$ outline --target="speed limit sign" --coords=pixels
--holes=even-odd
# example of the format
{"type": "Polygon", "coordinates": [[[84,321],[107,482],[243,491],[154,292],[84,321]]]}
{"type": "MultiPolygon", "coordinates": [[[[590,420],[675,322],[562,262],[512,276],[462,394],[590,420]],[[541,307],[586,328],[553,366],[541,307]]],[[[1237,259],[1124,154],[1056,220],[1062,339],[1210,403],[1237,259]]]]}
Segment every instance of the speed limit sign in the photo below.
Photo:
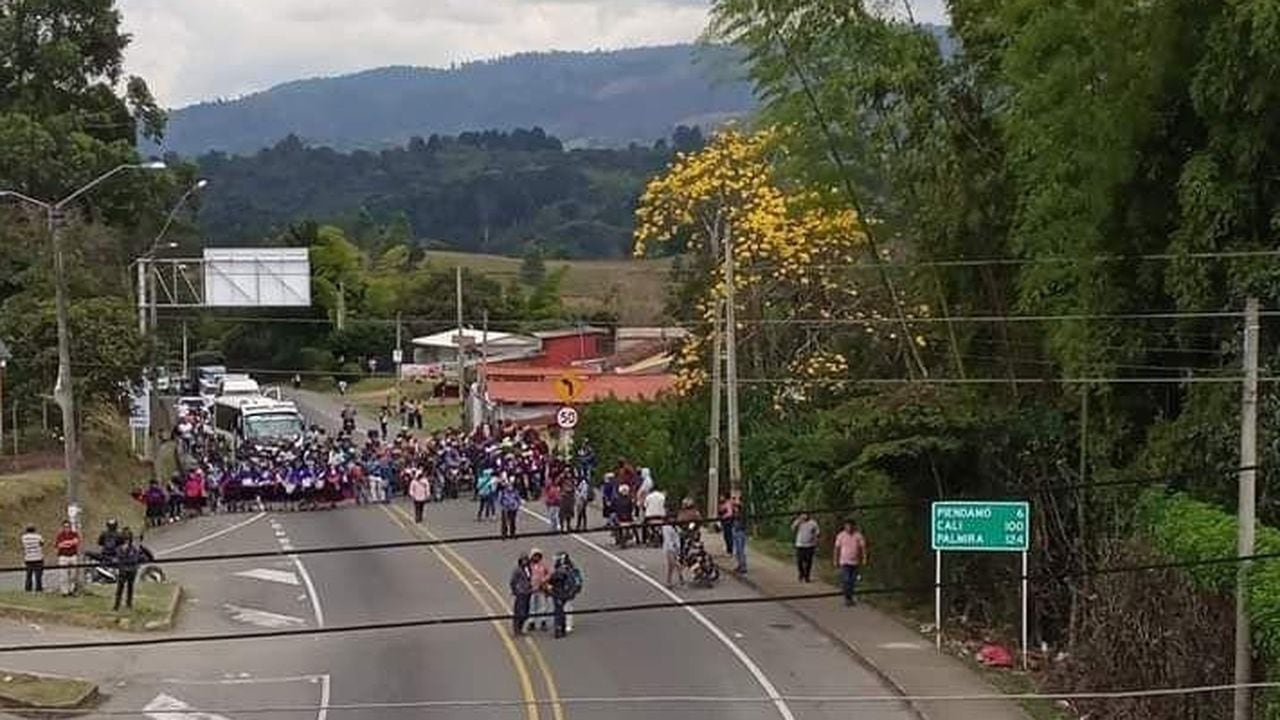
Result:
{"type": "Polygon", "coordinates": [[[575,428],[579,421],[579,415],[576,409],[567,406],[561,408],[556,415],[556,421],[558,426],[562,429],[569,430],[575,428]]]}

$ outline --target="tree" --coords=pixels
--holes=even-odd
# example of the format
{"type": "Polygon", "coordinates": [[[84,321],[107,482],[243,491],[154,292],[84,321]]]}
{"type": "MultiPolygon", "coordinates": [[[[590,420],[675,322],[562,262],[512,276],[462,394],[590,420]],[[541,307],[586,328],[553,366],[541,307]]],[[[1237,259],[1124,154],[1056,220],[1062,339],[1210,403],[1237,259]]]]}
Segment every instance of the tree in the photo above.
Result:
{"type": "MultiPolygon", "coordinates": [[[[857,349],[823,341],[787,325],[789,320],[815,318],[871,320],[879,315],[860,286],[850,283],[838,266],[849,261],[865,242],[864,226],[854,210],[830,211],[820,191],[782,187],[775,171],[774,153],[778,145],[778,132],[770,130],[748,135],[730,129],[715,136],[702,152],[679,157],[664,175],[650,181],[637,210],[636,255],[674,246],[699,260],[699,270],[694,276],[700,290],[696,302],[702,327],[686,344],[681,355],[681,386],[687,393],[706,380],[705,359],[714,309],[725,299],[725,277],[722,260],[731,244],[735,270],[736,310],[748,332],[743,336],[751,351],[748,361],[762,375],[785,368],[806,380],[848,376],[848,354],[857,349]]],[[[861,347],[873,343],[879,329],[870,325],[859,331],[861,347]]]]}
{"type": "Polygon", "coordinates": [[[520,283],[531,286],[535,286],[541,283],[546,276],[546,266],[542,247],[537,242],[531,242],[526,246],[519,272],[520,283]]]}

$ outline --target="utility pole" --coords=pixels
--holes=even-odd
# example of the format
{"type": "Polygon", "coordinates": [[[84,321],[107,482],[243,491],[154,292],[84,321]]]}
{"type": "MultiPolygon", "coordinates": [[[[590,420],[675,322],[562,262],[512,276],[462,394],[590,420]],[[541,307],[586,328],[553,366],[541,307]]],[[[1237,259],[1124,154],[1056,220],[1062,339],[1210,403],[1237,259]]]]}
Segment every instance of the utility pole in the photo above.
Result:
{"type": "Polygon", "coordinates": [[[144,258],[140,258],[137,262],[137,291],[139,334],[143,336],[147,335],[147,294],[146,281],[147,273],[146,266],[148,261],[144,258]]]}
{"type": "Polygon", "coordinates": [[[727,237],[725,244],[725,352],[728,428],[728,452],[730,489],[740,493],[742,489],[742,478],[740,458],[739,409],[736,342],[735,296],[736,296],[733,241],[732,237],[727,237]]]}
{"type": "Polygon", "coordinates": [[[55,303],[59,362],[54,397],[61,411],[63,431],[64,461],[67,476],[66,483],[66,497],[68,516],[74,527],[79,528],[79,487],[80,483],[79,452],[71,363],[68,296],[69,291],[65,267],[65,252],[61,228],[63,220],[63,213],[60,207],[52,207],[48,213],[48,231],[51,237],[54,254],[55,286],[55,303]]]}
{"type": "MultiPolygon", "coordinates": [[[[3,445],[5,424],[4,423],[4,405],[3,401],[4,383],[4,377],[9,355],[8,351],[1,339],[0,342],[0,454],[3,454],[3,445]]],[[[17,429],[15,424],[13,430],[16,434],[17,429]]]]}
{"type": "Polygon", "coordinates": [[[149,324],[150,330],[153,334],[158,327],[157,306],[157,296],[158,292],[157,271],[156,267],[153,261],[148,261],[149,277],[149,295],[148,299],[149,311],[149,324]]]}
{"type": "Polygon", "coordinates": [[[459,264],[455,269],[456,311],[457,331],[457,340],[456,345],[458,370],[458,392],[460,404],[460,415],[461,421],[460,428],[465,432],[467,423],[467,414],[465,384],[465,358],[463,302],[463,287],[462,268],[459,264]]]}
{"type": "Polygon", "coordinates": [[[189,369],[188,337],[188,325],[185,320],[182,324],[182,376],[185,380],[188,376],[189,369]]]}
{"type": "Polygon", "coordinates": [[[338,287],[338,293],[336,313],[336,329],[340,332],[345,329],[345,283],[339,280],[338,287]]]}
{"type": "Polygon", "coordinates": [[[709,464],[708,469],[708,517],[717,517],[720,488],[720,460],[722,449],[722,426],[721,407],[723,391],[723,362],[722,301],[718,296],[713,299],[714,309],[712,337],[712,373],[711,382],[712,390],[710,414],[710,431],[708,439],[709,464]]]}
{"type": "Polygon", "coordinates": [[[489,317],[488,310],[484,309],[482,314],[483,322],[481,349],[481,370],[479,379],[480,385],[480,402],[481,414],[480,423],[485,424],[489,422],[488,413],[487,363],[487,349],[489,325],[489,317]]]}
{"type": "MultiPolygon", "coordinates": [[[[1255,522],[1257,455],[1257,418],[1260,315],[1258,297],[1249,297],[1246,304],[1244,338],[1244,378],[1241,423],[1241,452],[1238,494],[1238,557],[1253,556],[1255,544],[1255,522]]],[[[1248,612],[1249,579],[1251,562],[1243,561],[1237,565],[1235,648],[1235,684],[1233,710],[1233,720],[1248,720],[1251,716],[1251,691],[1244,686],[1252,681],[1250,618],[1248,612]]]]}

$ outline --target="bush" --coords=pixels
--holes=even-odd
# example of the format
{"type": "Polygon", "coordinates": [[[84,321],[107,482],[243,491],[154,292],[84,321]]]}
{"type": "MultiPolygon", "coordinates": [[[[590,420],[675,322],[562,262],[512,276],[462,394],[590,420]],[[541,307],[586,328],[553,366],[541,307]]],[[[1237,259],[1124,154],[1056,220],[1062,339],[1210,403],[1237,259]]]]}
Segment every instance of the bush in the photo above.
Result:
{"type": "MultiPolygon", "coordinates": [[[[1192,561],[1234,556],[1237,551],[1237,522],[1235,517],[1212,505],[1191,499],[1184,495],[1152,490],[1143,495],[1138,506],[1138,529],[1160,553],[1175,561],[1192,561]]],[[[1257,561],[1252,565],[1248,602],[1254,652],[1270,680],[1280,679],[1280,561],[1257,561]]],[[[1237,569],[1236,563],[1219,563],[1186,568],[1184,572],[1201,591],[1229,597],[1234,593],[1237,569]]],[[[1260,525],[1257,529],[1255,552],[1259,554],[1280,553],[1280,530],[1260,525]]],[[[1267,718],[1280,718],[1280,694],[1270,692],[1262,694],[1267,718]]]]}
{"type": "MultiPolygon", "coordinates": [[[[1167,687],[1217,684],[1232,674],[1234,602],[1222,595],[1206,598],[1189,574],[1175,569],[1161,571],[1105,574],[1090,579],[1089,602],[1083,604],[1079,633],[1066,661],[1054,664],[1048,678],[1053,691],[1117,691],[1143,687],[1167,687]]],[[[1187,720],[1225,720],[1231,717],[1231,693],[1078,701],[1073,703],[1079,716],[1126,720],[1145,720],[1149,718],[1181,718],[1187,720]]],[[[1101,566],[1159,562],[1161,558],[1147,540],[1137,538],[1108,544],[1099,549],[1097,558],[1101,566]]]]}
{"type": "Polygon", "coordinates": [[[706,428],[698,425],[698,420],[704,416],[701,403],[666,399],[650,403],[634,403],[611,400],[585,406],[576,434],[579,442],[589,440],[596,452],[600,473],[611,470],[619,459],[625,459],[637,466],[651,468],[657,483],[671,497],[691,496],[700,499],[705,498],[706,428]]]}

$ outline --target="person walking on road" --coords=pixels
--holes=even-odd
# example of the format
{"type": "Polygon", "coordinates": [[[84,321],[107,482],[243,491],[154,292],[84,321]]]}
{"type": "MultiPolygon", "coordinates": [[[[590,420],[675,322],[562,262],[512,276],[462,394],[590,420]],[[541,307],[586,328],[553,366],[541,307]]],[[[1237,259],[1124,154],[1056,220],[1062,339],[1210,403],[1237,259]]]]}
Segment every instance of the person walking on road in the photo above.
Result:
{"type": "Polygon", "coordinates": [[[508,481],[503,483],[502,487],[499,491],[497,502],[501,512],[501,538],[516,538],[516,519],[521,506],[521,498],[513,484],[508,481]]]}
{"type": "Polygon", "coordinates": [[[559,484],[551,481],[547,486],[544,493],[544,499],[548,521],[552,532],[559,532],[561,523],[560,513],[561,491],[559,484]]]}
{"type": "Polygon", "coordinates": [[[729,495],[725,494],[721,494],[718,507],[718,517],[725,546],[725,556],[733,556],[733,535],[732,512],[732,506],[729,495]]]}
{"type": "Polygon", "coordinates": [[[836,536],[833,551],[834,563],[840,574],[841,585],[846,606],[856,605],[855,593],[860,571],[867,561],[867,541],[854,520],[846,520],[840,533],[836,536]]]}
{"type": "Polygon", "coordinates": [[[25,570],[24,588],[27,593],[43,593],[44,553],[44,539],[37,531],[35,526],[29,525],[20,537],[20,542],[22,550],[25,570]]]}
{"type": "Polygon", "coordinates": [[[523,635],[529,617],[531,600],[533,589],[528,556],[521,554],[518,559],[517,564],[510,578],[510,587],[513,597],[513,631],[515,635],[523,635]]]}
{"type": "Polygon", "coordinates": [[[408,486],[408,493],[413,501],[415,522],[420,525],[423,521],[424,509],[427,501],[430,496],[431,490],[429,483],[424,473],[419,470],[414,475],[408,486]]]}
{"type": "Polygon", "coordinates": [[[497,493],[497,483],[492,469],[483,469],[477,479],[476,491],[478,499],[477,522],[493,518],[495,513],[495,497],[497,493]]]}
{"type": "Polygon", "coordinates": [[[551,571],[544,560],[541,550],[534,548],[529,552],[529,572],[533,590],[530,606],[530,614],[531,618],[528,624],[531,630],[540,629],[544,631],[548,629],[548,619],[545,615],[549,609],[549,582],[551,575],[551,571]]]}
{"type": "Polygon", "coordinates": [[[791,527],[795,534],[794,542],[799,582],[810,583],[815,552],[820,532],[819,524],[807,513],[802,513],[792,521],[791,527]]]}
{"type": "Polygon", "coordinates": [[[142,554],[140,549],[135,543],[131,532],[127,527],[123,533],[123,545],[117,550],[116,559],[117,580],[114,607],[114,611],[120,611],[122,598],[125,600],[126,608],[132,611],[135,582],[139,566],[142,561],[142,554]]]}
{"type": "Polygon", "coordinates": [[[675,577],[680,585],[684,585],[683,566],[681,555],[681,542],[680,533],[672,518],[668,518],[668,522],[661,527],[662,546],[666,562],[666,587],[670,590],[673,586],[673,577],[675,577]]]}
{"type": "Polygon", "coordinates": [[[555,556],[554,568],[548,581],[548,592],[553,604],[554,638],[563,638],[567,633],[572,632],[572,601],[582,589],[583,581],[581,573],[564,551],[555,556]]]}
{"type": "Polygon", "coordinates": [[[736,565],[734,572],[740,574],[747,574],[746,548],[747,540],[747,529],[742,500],[740,493],[734,492],[730,499],[732,531],[732,547],[736,565]]]}
{"type": "Polygon", "coordinates": [[[75,531],[70,521],[63,521],[61,529],[55,539],[55,546],[59,571],[59,589],[62,596],[69,596],[75,593],[76,587],[76,571],[75,566],[79,556],[81,541],[81,535],[75,531]]]}
{"type": "Polygon", "coordinates": [[[574,530],[581,533],[587,529],[587,515],[589,506],[594,499],[594,489],[591,485],[588,477],[584,476],[578,482],[575,494],[575,507],[574,530]]]}
{"type": "Polygon", "coordinates": [[[576,486],[571,477],[566,477],[562,484],[561,491],[559,514],[560,526],[560,531],[567,533],[571,531],[574,519],[574,515],[576,508],[576,486]]]}

